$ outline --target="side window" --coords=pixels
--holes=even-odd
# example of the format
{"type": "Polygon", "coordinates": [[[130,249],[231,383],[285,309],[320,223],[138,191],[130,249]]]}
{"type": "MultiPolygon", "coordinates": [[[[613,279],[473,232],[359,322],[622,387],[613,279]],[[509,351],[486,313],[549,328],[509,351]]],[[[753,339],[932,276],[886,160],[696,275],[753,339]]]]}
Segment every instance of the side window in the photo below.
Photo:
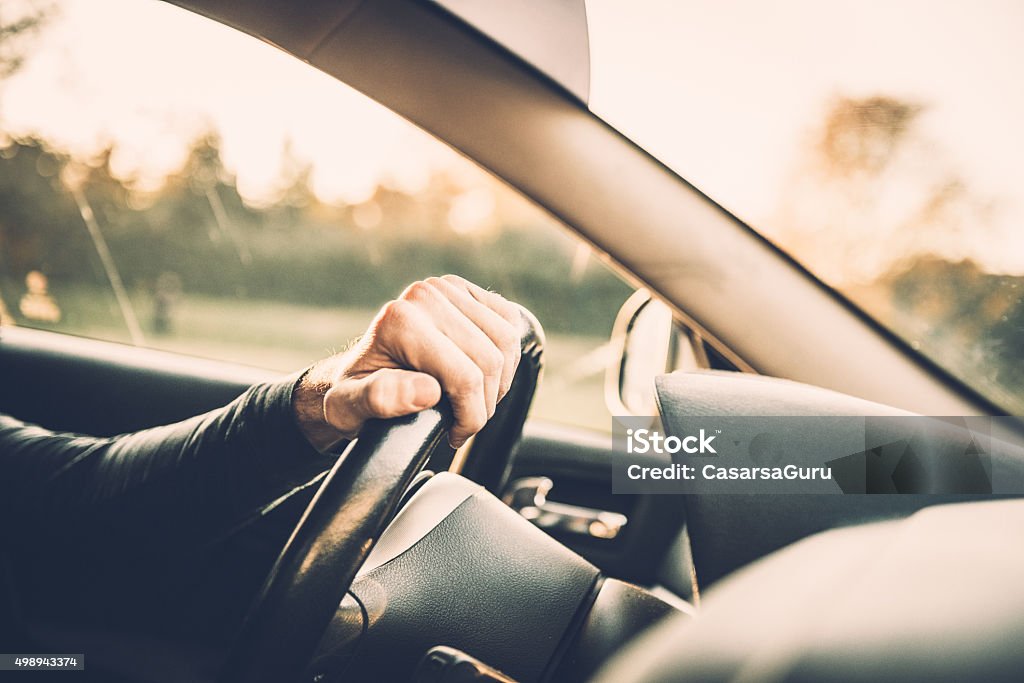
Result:
{"type": "Polygon", "coordinates": [[[546,374],[534,411],[541,418],[607,431],[611,427],[602,387],[610,331],[618,308],[632,291],[550,217],[468,161],[364,96],[265,44],[164,3],[133,0],[61,0],[39,12],[31,3],[1,16],[0,63],[0,316],[5,324],[27,326],[290,371],[341,348],[363,330],[374,310],[417,278],[453,272],[523,303],[537,314],[549,334],[546,374]]]}

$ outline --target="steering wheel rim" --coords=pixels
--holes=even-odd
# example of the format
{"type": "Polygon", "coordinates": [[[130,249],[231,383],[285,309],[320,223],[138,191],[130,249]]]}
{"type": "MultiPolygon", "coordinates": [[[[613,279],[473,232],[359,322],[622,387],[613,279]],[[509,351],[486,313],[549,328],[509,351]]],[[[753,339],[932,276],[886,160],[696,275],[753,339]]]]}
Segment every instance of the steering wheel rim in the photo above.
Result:
{"type": "MultiPolygon", "coordinates": [[[[396,513],[407,487],[429,461],[451,462],[453,451],[445,438],[454,418],[450,405],[444,397],[436,407],[398,418],[368,421],[325,478],[275,562],[251,608],[218,679],[226,683],[278,682],[296,679],[305,668],[337,608],[384,529],[396,513]]],[[[537,318],[520,306],[523,323],[521,331],[521,360],[510,390],[481,434],[487,444],[513,430],[520,431],[539,376],[543,334],[537,318]]],[[[479,469],[490,487],[497,487],[511,468],[512,444],[507,444],[505,462],[479,469]]]]}

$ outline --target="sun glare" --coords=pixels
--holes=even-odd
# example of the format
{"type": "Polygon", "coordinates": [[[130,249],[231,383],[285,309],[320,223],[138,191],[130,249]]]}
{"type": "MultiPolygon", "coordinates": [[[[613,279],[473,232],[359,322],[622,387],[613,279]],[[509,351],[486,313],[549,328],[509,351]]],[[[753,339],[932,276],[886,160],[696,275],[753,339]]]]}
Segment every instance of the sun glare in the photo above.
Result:
{"type": "MultiPolygon", "coordinates": [[[[1024,273],[1024,205],[1019,180],[1024,141],[1019,122],[1024,119],[1024,82],[1018,68],[1024,61],[1024,4],[1010,0],[942,2],[907,0],[888,2],[793,0],[730,2],[653,0],[625,3],[608,0],[588,0],[593,81],[591,108],[758,230],[779,241],[831,282],[875,277],[901,256],[896,246],[908,221],[925,220],[947,228],[930,230],[928,248],[946,258],[970,258],[993,272],[1024,273]],[[880,199],[873,203],[847,197],[838,205],[822,198],[838,188],[817,183],[808,158],[830,116],[844,116],[842,101],[850,112],[893,111],[904,104],[917,108],[912,124],[896,142],[900,149],[868,195],[880,199]],[[953,185],[963,188],[958,205],[948,207],[941,221],[913,215],[924,202],[944,200],[953,185]],[[801,253],[817,232],[830,235],[820,253],[801,253]],[[879,247],[889,254],[868,254],[879,247]]],[[[856,114],[846,120],[862,130],[884,124],[884,119],[856,114]]]]}
{"type": "Polygon", "coordinates": [[[106,11],[95,12],[97,0],[66,0],[39,35],[22,70],[3,86],[0,115],[4,128],[15,135],[35,135],[57,149],[84,160],[111,149],[111,172],[142,190],[154,190],[186,160],[193,141],[207,133],[217,134],[225,167],[235,175],[239,194],[258,205],[273,202],[287,180],[287,164],[309,165],[312,189],[322,202],[356,204],[366,201],[380,184],[414,194],[425,187],[431,172],[468,163],[424,136],[422,132],[345,85],[265,43],[158,1],[102,0],[106,11]],[[124,20],[115,24],[108,20],[112,14],[124,20]],[[183,34],[191,37],[185,46],[179,39],[183,34]]]}

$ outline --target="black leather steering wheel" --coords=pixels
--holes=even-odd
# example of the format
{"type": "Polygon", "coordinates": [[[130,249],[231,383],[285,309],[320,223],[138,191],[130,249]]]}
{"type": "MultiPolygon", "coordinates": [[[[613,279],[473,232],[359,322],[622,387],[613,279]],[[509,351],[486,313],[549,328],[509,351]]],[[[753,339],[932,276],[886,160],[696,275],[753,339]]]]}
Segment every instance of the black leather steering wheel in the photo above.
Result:
{"type": "MultiPolygon", "coordinates": [[[[400,418],[369,421],[327,475],[272,568],[250,611],[219,679],[224,682],[279,683],[299,678],[336,610],[377,540],[397,511],[405,491],[427,463],[451,463],[452,451],[446,437],[453,416],[448,402],[443,399],[437,407],[400,418]]],[[[539,376],[544,335],[537,319],[522,307],[522,357],[511,387],[486,427],[477,435],[467,467],[467,475],[493,490],[499,489],[511,466],[512,458],[539,376]]]]}

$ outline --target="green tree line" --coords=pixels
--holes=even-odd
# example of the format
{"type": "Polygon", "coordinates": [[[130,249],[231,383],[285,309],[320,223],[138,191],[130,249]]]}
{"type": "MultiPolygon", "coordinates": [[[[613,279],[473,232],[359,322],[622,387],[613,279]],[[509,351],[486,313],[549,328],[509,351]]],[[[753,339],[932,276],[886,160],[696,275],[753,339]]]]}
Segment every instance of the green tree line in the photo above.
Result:
{"type": "Polygon", "coordinates": [[[457,273],[521,301],[535,312],[549,330],[579,334],[608,334],[617,309],[631,289],[597,263],[574,269],[575,245],[545,220],[515,213],[497,228],[459,235],[445,221],[452,195],[451,181],[440,175],[415,196],[381,186],[371,198],[381,216],[377,227],[360,228],[354,217],[355,207],[329,205],[318,201],[308,187],[308,172],[297,172],[293,183],[271,204],[256,206],[244,201],[221,159],[218,138],[208,134],[195,142],[183,167],[154,192],[139,191],[111,171],[110,152],[85,164],[52,150],[38,139],[12,140],[0,153],[0,287],[9,310],[14,310],[27,273],[34,270],[46,274],[55,293],[62,288],[92,286],[107,280],[82,216],[82,203],[96,220],[126,286],[132,291],[152,291],[161,273],[173,273],[182,281],[184,294],[271,300],[321,306],[375,307],[398,294],[409,281],[431,275],[457,273]]]}

